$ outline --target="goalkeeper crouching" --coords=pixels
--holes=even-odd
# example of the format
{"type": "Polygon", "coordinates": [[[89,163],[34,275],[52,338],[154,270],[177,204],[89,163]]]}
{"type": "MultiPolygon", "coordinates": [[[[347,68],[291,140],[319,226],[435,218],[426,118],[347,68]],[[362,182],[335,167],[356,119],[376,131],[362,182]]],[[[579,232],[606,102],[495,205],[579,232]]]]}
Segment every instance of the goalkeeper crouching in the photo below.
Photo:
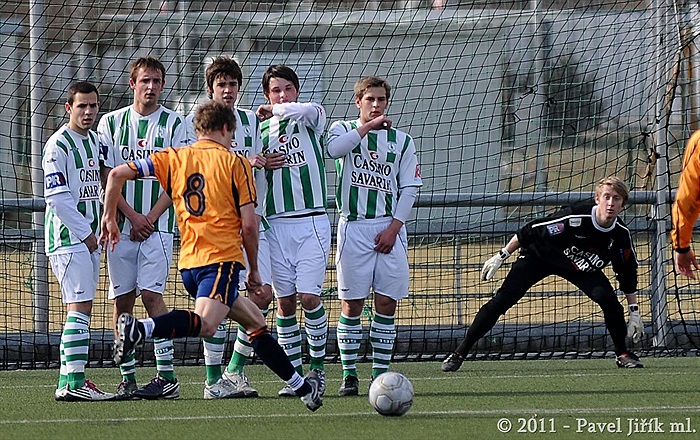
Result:
{"type": "Polygon", "coordinates": [[[483,264],[481,275],[482,280],[490,280],[508,257],[520,248],[520,253],[503,283],[492,299],[480,308],[461,343],[442,363],[442,371],[447,372],[458,371],[465,356],[477,341],[492,329],[498,319],[519,301],[533,285],[550,275],[557,275],[572,283],[602,308],[606,327],[614,344],[617,366],[621,368],[643,368],[639,358],[627,348],[626,337],[631,338],[635,343],[641,341],[643,328],[636,296],[638,263],[628,228],[618,216],[627,202],[630,192],[622,179],[612,176],[599,181],[594,196],[595,203],[578,203],[560,210],[544,218],[530,222],[519,230],[502,250],[483,264]],[[611,263],[621,291],[625,293],[629,309],[629,324],[625,322],[624,310],[609,280],[601,270],[611,263]]]}

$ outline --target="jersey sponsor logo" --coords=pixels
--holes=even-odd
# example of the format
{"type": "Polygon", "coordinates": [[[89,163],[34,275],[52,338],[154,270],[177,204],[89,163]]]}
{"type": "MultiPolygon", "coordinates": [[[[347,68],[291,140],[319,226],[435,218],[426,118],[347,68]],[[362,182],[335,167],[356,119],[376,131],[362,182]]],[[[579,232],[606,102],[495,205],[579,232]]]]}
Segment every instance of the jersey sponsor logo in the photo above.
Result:
{"type": "Polygon", "coordinates": [[[146,139],[139,139],[137,143],[138,147],[143,148],[147,148],[148,146],[148,140],[146,139]]]}
{"type": "Polygon", "coordinates": [[[607,263],[597,254],[593,252],[583,250],[575,246],[571,246],[571,247],[564,249],[564,255],[572,262],[576,269],[585,272],[593,272],[602,269],[607,263]]]}
{"type": "Polygon", "coordinates": [[[379,156],[379,154],[378,153],[374,151],[370,151],[369,154],[371,159],[375,161],[378,160],[379,156]]]}
{"type": "Polygon", "coordinates": [[[56,172],[55,173],[51,173],[45,176],[45,189],[47,190],[63,186],[66,186],[66,179],[62,172],[56,172]]]}
{"type": "Polygon", "coordinates": [[[556,223],[548,225],[547,226],[547,230],[550,236],[558,235],[559,234],[563,232],[565,228],[563,223],[559,222],[561,223],[556,223]]]}
{"type": "Polygon", "coordinates": [[[570,218],[569,221],[570,226],[574,227],[578,227],[581,226],[582,223],[581,218],[570,218]]]}
{"type": "Polygon", "coordinates": [[[231,148],[235,150],[238,147],[238,143],[234,138],[231,143],[231,148]]]}
{"type": "Polygon", "coordinates": [[[278,141],[281,144],[286,144],[289,140],[289,136],[285,134],[279,136],[278,141]]]}
{"type": "Polygon", "coordinates": [[[121,150],[121,156],[123,160],[128,162],[137,160],[138,159],[144,159],[157,151],[149,149],[137,150],[133,150],[128,147],[123,147],[121,150]]]}

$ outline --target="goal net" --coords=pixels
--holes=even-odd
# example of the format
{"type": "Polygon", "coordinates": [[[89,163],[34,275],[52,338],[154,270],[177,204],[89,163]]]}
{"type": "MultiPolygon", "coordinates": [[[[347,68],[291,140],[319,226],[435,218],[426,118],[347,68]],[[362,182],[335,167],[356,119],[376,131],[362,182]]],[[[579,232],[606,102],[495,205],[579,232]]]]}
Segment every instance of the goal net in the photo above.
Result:
{"type": "MultiPolygon", "coordinates": [[[[101,114],[132,104],[128,67],[138,56],[157,56],[167,68],[162,104],[185,115],[208,98],[203,72],[213,57],[228,54],[240,63],[244,77],[237,106],[253,110],[265,102],[260,80],[267,65],[282,63],[294,68],[301,80],[300,101],[316,101],[326,107],[329,122],[357,118],[352,84],[365,74],[386,77],[393,88],[387,116],[415,139],[424,184],[408,223],[411,297],[400,302],[397,314],[396,359],[440,359],[458,343],[475,314],[500,285],[510,265],[506,263],[489,282],[480,281],[480,268],[524,223],[572,202],[592,199],[596,182],[612,174],[623,178],[632,190],[631,203],[622,215],[632,231],[639,260],[639,303],[647,334],[633,349],[655,354],[695,351],[698,343],[699,286],[674,273],[667,237],[670,226],[669,208],[678,179],[684,143],[699,123],[697,26],[700,10],[697,2],[602,0],[484,0],[320,1],[312,0],[206,1],[33,1],[4,1],[0,8],[0,181],[2,216],[2,256],[0,263],[0,368],[57,366],[60,334],[66,316],[59,287],[43,252],[43,179],[40,154],[48,137],[67,120],[64,107],[66,88],[75,80],[93,81],[100,90],[101,114]]],[[[475,347],[476,357],[611,356],[613,350],[599,307],[573,286],[552,276],[537,284],[475,347]]],[[[93,308],[91,363],[111,366],[112,304],[107,298],[108,279],[103,269],[93,308]]],[[[333,245],[322,297],[329,316],[329,358],[338,359],[335,330],[339,315],[333,245]]],[[[174,263],[164,296],[169,307],[190,308],[194,305],[182,286],[174,263]]],[[[176,357],[183,363],[203,363],[199,339],[177,340],[176,357]]],[[[327,160],[330,223],[337,224],[334,200],[336,178],[332,159],[327,160]]],[[[363,316],[365,333],[373,310],[368,300],[363,316]]],[[[235,339],[235,326],[229,325],[227,357],[235,339]]],[[[139,361],[153,362],[152,350],[145,349],[139,361]]],[[[360,355],[372,353],[365,338],[360,355]]],[[[274,301],[267,321],[274,328],[274,301]]],[[[135,315],[147,316],[138,300],[135,315]]],[[[605,269],[615,287],[614,273],[605,269]]]]}

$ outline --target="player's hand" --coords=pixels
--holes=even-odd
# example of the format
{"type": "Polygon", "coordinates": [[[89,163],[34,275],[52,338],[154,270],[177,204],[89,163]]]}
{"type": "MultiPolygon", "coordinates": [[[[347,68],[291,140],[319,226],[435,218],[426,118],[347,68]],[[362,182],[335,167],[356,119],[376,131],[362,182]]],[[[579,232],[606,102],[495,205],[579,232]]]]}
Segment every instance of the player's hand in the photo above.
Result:
{"type": "Polygon", "coordinates": [[[97,237],[92,232],[88,237],[83,240],[83,242],[87,247],[90,253],[91,254],[97,250],[99,245],[97,237]]]}
{"type": "Polygon", "coordinates": [[[392,126],[392,121],[384,115],[383,115],[376,117],[369,122],[370,125],[371,124],[372,129],[377,130],[385,129],[387,130],[391,128],[392,126]]]}
{"type": "Polygon", "coordinates": [[[269,119],[273,116],[272,109],[273,106],[270,104],[266,104],[259,106],[256,112],[257,117],[262,121],[269,119]]]}
{"type": "Polygon", "coordinates": [[[135,241],[143,241],[147,239],[153,233],[154,229],[154,224],[146,215],[138,214],[129,219],[132,226],[130,234],[130,240],[135,241]]]}
{"type": "Polygon", "coordinates": [[[503,263],[511,254],[504,248],[495,255],[485,262],[481,272],[481,277],[482,281],[486,281],[492,278],[503,263]]]}
{"type": "Polygon", "coordinates": [[[249,162],[252,168],[261,169],[265,167],[266,161],[266,159],[264,155],[260,154],[256,154],[249,158],[249,162]]]}
{"type": "Polygon", "coordinates": [[[115,246],[120,240],[121,232],[117,223],[116,220],[107,217],[103,217],[101,224],[101,234],[97,242],[102,245],[106,249],[113,251],[115,246]]]}
{"type": "Polygon", "coordinates": [[[379,233],[375,238],[375,245],[374,250],[383,254],[387,254],[391,252],[394,246],[398,232],[398,230],[395,230],[390,227],[379,233]]]}
{"type": "Polygon", "coordinates": [[[673,251],[673,255],[674,263],[676,269],[679,273],[688,277],[694,280],[696,279],[696,276],[694,270],[700,270],[698,263],[693,251],[689,250],[689,251],[684,253],[680,253],[676,251],[673,251]]]}
{"type": "Polygon", "coordinates": [[[252,270],[248,269],[247,271],[246,288],[248,292],[249,296],[254,295],[258,295],[262,289],[262,284],[260,276],[258,270],[252,270]]]}
{"type": "Polygon", "coordinates": [[[265,156],[266,161],[265,166],[265,170],[273,170],[281,168],[285,163],[285,157],[286,157],[284,153],[267,153],[265,156]]]}
{"type": "Polygon", "coordinates": [[[631,339],[635,344],[639,343],[641,341],[644,334],[644,325],[637,305],[634,305],[634,311],[632,306],[630,306],[629,317],[627,328],[627,337],[631,339]]]}

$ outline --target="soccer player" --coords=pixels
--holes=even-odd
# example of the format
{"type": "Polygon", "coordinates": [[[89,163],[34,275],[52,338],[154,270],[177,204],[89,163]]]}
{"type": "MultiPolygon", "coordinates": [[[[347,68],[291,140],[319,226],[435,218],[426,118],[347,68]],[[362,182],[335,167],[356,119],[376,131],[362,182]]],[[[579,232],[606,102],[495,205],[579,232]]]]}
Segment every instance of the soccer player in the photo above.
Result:
{"type": "MultiPolygon", "coordinates": [[[[259,121],[253,111],[235,107],[243,80],[241,68],[236,61],[229,57],[220,56],[215,58],[205,71],[205,79],[209,98],[223,103],[233,110],[236,121],[236,129],[234,133],[230,150],[247,158],[254,170],[257,194],[265,194],[266,182],[263,167],[278,168],[283,164],[283,153],[262,156],[262,144],[259,121]]],[[[204,392],[204,399],[258,397],[258,392],[251,385],[243,370],[252,352],[252,347],[242,326],[238,327],[233,356],[223,374],[221,369],[226,335],[226,319],[224,319],[212,338],[204,338],[204,356],[207,374],[204,392]]],[[[267,316],[272,298],[269,246],[265,237],[266,222],[262,221],[262,204],[258,204],[255,212],[260,224],[258,252],[258,264],[263,289],[249,293],[249,297],[258,307],[265,317],[267,316]]],[[[186,117],[188,140],[196,139],[193,121],[194,113],[186,117]]],[[[240,279],[245,279],[245,271],[241,271],[240,279]]],[[[244,289],[245,285],[242,281],[239,288],[244,289]]]]}
{"type": "Polygon", "coordinates": [[[626,347],[626,338],[628,334],[639,340],[644,332],[637,302],[637,269],[638,265],[629,230],[619,217],[629,197],[629,191],[622,179],[612,176],[599,181],[594,198],[595,203],[583,202],[562,209],[542,219],[531,221],[521,228],[498,254],[486,261],[481,272],[482,280],[490,279],[507,258],[519,248],[520,254],[493,298],[480,308],[460,345],[441,363],[444,372],[458,371],[467,353],[477,341],[493,328],[499,317],[518,302],[534,284],[550,275],[556,275],[570,282],[600,306],[603,313],[605,325],[610,334],[615,350],[617,366],[623,368],[643,368],[639,358],[626,347]],[[611,263],[621,291],[625,292],[630,314],[630,322],[626,328],[623,309],[610,282],[601,269],[611,263]]]}
{"type": "MultiPolygon", "coordinates": [[[[123,238],[115,248],[106,252],[110,282],[109,297],[114,300],[114,315],[115,325],[119,314],[126,312],[132,313],[138,295],[150,317],[158,316],[168,312],[163,295],[172,260],[175,220],[170,200],[158,181],[152,178],[141,178],[128,182],[119,200],[120,226],[123,238]]],[[[179,147],[188,144],[184,117],[158,104],[165,84],[165,68],[159,60],[151,57],[138,58],[131,66],[129,83],[133,93],[133,104],[102,116],[98,125],[101,152],[104,161],[103,182],[110,170],[121,164],[143,158],[166,147],[179,147]]],[[[173,365],[173,343],[171,339],[159,338],[154,341],[157,375],[141,389],[136,384],[135,353],[128,353],[126,362],[120,366],[122,380],[117,389],[117,399],[143,398],[148,399],[179,398],[180,386],[175,376],[173,365]]]]}
{"type": "Polygon", "coordinates": [[[696,131],[689,139],[684,154],[682,172],[679,181],[679,186],[672,209],[672,220],[671,241],[673,252],[674,265],[677,271],[691,279],[696,279],[695,270],[700,269],[695,255],[691,247],[691,243],[694,225],[700,213],[700,206],[697,202],[700,198],[700,159],[698,146],[700,141],[700,131],[696,131]]]}
{"type": "Polygon", "coordinates": [[[100,210],[99,196],[100,180],[99,153],[97,135],[91,128],[99,109],[98,90],[93,84],[81,81],[70,84],[65,109],[69,116],[69,122],[60,128],[49,138],[43,154],[42,163],[45,179],[45,250],[54,273],[61,287],[62,299],[68,311],[60,343],[60,376],[55,395],[56,401],[99,401],[112,399],[115,395],[100,391],[90,380],[85,379],[85,366],[88,360],[90,337],[89,326],[93,302],[97,288],[100,269],[100,249],[97,238],[99,234],[100,210]]]}
{"type": "Polygon", "coordinates": [[[169,148],[142,159],[119,166],[110,173],[107,184],[101,241],[107,246],[116,244],[122,239],[117,223],[117,204],[124,181],[151,176],[158,179],[172,198],[176,211],[181,236],[180,269],[184,286],[195,301],[194,311],[174,310],[167,314],[138,321],[128,313],[120,315],[114,361],[120,365],[133,347],[152,337],[175,338],[188,336],[211,337],[226,316],[239,322],[246,330],[250,342],[263,362],[290,386],[311,411],[316,411],[322,404],[319,377],[312,370],[305,379],[297,373],[282,349],[272,336],[258,307],[246,297],[238,295],[239,272],[243,267],[243,246],[249,258],[247,280],[248,289],[254,291],[262,288],[257,263],[258,223],[254,212],[256,196],[251,167],[246,159],[229,151],[236,122],[230,108],[222,103],[212,101],[199,107],[194,120],[198,141],[189,147],[177,149],[169,148]]]}
{"type": "MultiPolygon", "coordinates": [[[[256,113],[262,121],[261,128],[264,154],[284,152],[284,164],[281,168],[265,171],[269,185],[263,203],[263,212],[270,225],[265,235],[269,241],[273,285],[278,305],[276,321],[279,342],[299,373],[303,374],[301,347],[302,339],[296,313],[298,296],[302,306],[309,350],[310,369],[318,374],[322,383],[322,395],[325,390],[324,364],[328,326],[326,313],[320,297],[324,280],[330,246],[330,224],[326,211],[327,199],[325,168],[321,140],[326,121],[325,109],[317,103],[297,103],[300,87],[298,76],[290,67],[281,64],[267,67],[262,79],[263,93],[269,103],[259,107],[256,113]]],[[[293,390],[286,385],[278,394],[282,396],[294,396],[293,390]]]]}
{"type": "Polygon", "coordinates": [[[356,362],[362,336],[361,316],[365,300],[372,290],[374,294],[374,313],[370,326],[370,340],[373,356],[372,379],[389,369],[396,335],[394,319],[398,301],[409,295],[409,271],[405,222],[410,214],[419,188],[422,184],[413,139],[406,133],[392,127],[392,121],[385,116],[390,96],[390,85],[385,79],[368,75],[354,84],[355,104],[359,110],[359,119],[352,121],[335,121],[329,129],[327,149],[330,156],[336,159],[338,174],[336,197],[340,218],[338,223],[336,264],[338,280],[338,295],[341,300],[341,313],[337,327],[337,337],[343,370],[343,380],[339,392],[340,396],[357,396],[359,385],[356,362]]]}

